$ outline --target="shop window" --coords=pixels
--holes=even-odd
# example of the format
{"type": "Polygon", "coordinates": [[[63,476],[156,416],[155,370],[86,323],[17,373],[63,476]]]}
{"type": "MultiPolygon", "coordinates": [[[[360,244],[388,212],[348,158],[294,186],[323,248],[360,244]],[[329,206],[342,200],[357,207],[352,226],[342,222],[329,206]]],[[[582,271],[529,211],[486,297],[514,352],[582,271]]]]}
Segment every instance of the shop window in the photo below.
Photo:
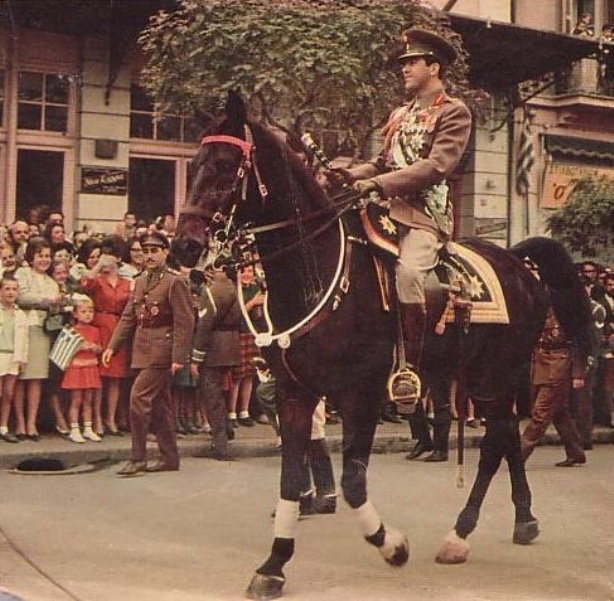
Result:
{"type": "Polygon", "coordinates": [[[136,214],[138,218],[152,221],[159,216],[167,214],[174,214],[176,165],[174,160],[151,159],[135,157],[130,159],[129,170],[129,199],[128,210],[136,214]]]}
{"type": "Polygon", "coordinates": [[[69,81],[61,75],[30,72],[20,72],[19,77],[18,110],[18,128],[21,129],[56,132],[66,132],[68,124],[69,81]]]}
{"type": "Polygon", "coordinates": [[[200,130],[190,119],[177,115],[166,115],[161,118],[157,117],[153,100],[139,86],[133,85],[131,91],[130,136],[134,138],[141,138],[165,141],[174,141],[190,143],[197,141],[200,130]]]}

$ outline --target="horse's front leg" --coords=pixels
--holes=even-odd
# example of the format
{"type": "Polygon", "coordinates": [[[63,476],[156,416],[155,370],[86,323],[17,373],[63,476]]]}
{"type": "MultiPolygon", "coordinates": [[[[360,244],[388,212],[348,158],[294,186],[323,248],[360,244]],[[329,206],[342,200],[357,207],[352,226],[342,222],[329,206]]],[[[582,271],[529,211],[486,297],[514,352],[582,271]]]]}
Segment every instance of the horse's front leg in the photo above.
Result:
{"type": "Polygon", "coordinates": [[[300,512],[300,499],[305,487],[307,459],[311,428],[312,416],[317,400],[310,398],[293,398],[279,402],[279,417],[282,440],[282,463],[280,489],[280,496],[275,512],[274,539],[269,557],[256,571],[247,590],[248,598],[263,600],[281,597],[285,579],[283,569],[294,553],[294,540],[300,512]]]}
{"type": "Polygon", "coordinates": [[[341,482],[344,498],[352,509],[362,534],[369,543],[375,546],[388,564],[395,566],[403,566],[409,559],[409,543],[406,535],[395,529],[385,527],[377,511],[367,496],[367,472],[371,450],[380,409],[377,399],[381,389],[371,391],[360,399],[341,398],[333,402],[341,411],[343,423],[343,472],[341,482]]]}

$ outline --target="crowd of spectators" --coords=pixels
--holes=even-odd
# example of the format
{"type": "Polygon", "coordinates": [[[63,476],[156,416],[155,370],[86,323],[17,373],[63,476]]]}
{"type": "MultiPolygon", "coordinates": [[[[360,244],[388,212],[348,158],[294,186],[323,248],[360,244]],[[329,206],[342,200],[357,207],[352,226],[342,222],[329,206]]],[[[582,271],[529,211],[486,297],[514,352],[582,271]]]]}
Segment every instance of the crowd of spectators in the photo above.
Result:
{"type": "MultiPolygon", "coordinates": [[[[105,436],[121,436],[130,430],[128,400],[132,377],[130,366],[130,348],[118,353],[108,367],[101,365],[100,356],[109,340],[134,287],[134,280],[143,269],[142,237],[156,230],[173,241],[175,227],[174,218],[168,214],[149,223],[138,219],[134,213],[127,212],[112,235],[78,231],[67,234],[61,211],[49,210],[38,214],[41,223],[34,225],[20,219],[0,229],[0,439],[6,442],[39,441],[42,434],[58,435],[73,443],[98,442],[105,436]],[[75,328],[85,340],[71,363],[62,369],[50,360],[50,352],[59,334],[67,326],[75,328]],[[95,378],[82,382],[75,376],[74,363],[81,368],[95,366],[95,378]]],[[[255,370],[249,361],[258,351],[251,345],[244,353],[241,364],[229,370],[225,384],[230,418],[235,427],[269,423],[251,396],[251,379],[255,377],[255,370]]],[[[177,430],[182,435],[206,432],[209,428],[196,384],[186,371],[174,378],[173,392],[177,400],[177,430]]],[[[186,249],[173,253],[172,245],[168,261],[172,269],[189,271],[177,257],[186,255],[186,249]]],[[[255,273],[251,270],[241,276],[247,287],[259,291],[255,273]]],[[[201,283],[192,282],[195,305],[201,283]]],[[[249,305],[261,302],[262,294],[248,301],[249,305]]],[[[78,369],[79,378],[87,370],[78,369]]]]}
{"type": "MultiPolygon", "coordinates": [[[[134,278],[144,269],[140,237],[157,230],[173,240],[175,226],[173,216],[161,217],[152,222],[140,221],[134,213],[127,212],[112,236],[80,231],[67,235],[62,212],[49,209],[37,226],[20,219],[0,229],[0,441],[40,440],[40,432],[57,434],[76,442],[82,442],[81,429],[75,431],[74,414],[69,416],[73,391],[62,385],[65,374],[49,361],[49,352],[62,326],[76,323],[73,308],[80,294],[93,300],[94,315],[92,324],[101,331],[101,348],[107,343],[129,297],[134,278]],[[59,317],[59,326],[47,327],[51,316],[59,317]],[[28,338],[24,341],[24,320],[28,338]],[[15,360],[8,362],[9,350],[15,360]]],[[[587,385],[572,397],[571,406],[585,449],[591,449],[591,433],[594,425],[613,427],[611,413],[614,388],[614,273],[610,267],[593,261],[577,263],[578,273],[591,299],[595,326],[600,343],[598,354],[587,378],[587,385]]],[[[95,390],[87,420],[88,438],[95,441],[105,436],[120,436],[129,430],[128,398],[131,382],[128,350],[116,356],[110,368],[100,366],[101,386],[95,390]]],[[[226,381],[229,420],[236,427],[269,422],[256,401],[252,384],[257,381],[251,359],[258,354],[246,323],[241,323],[241,364],[229,369],[226,381]]],[[[177,429],[180,434],[198,434],[209,429],[196,383],[187,372],[177,376],[173,386],[178,408],[177,429]]],[[[245,295],[245,303],[257,322],[265,290],[252,267],[239,276],[245,295]]],[[[168,262],[173,269],[184,269],[172,251],[168,262]]],[[[468,426],[479,426],[479,416],[468,415],[468,426]]],[[[518,409],[521,417],[528,415],[528,407],[521,400],[518,409]]],[[[402,421],[390,419],[385,409],[382,414],[383,421],[402,421]]]]}

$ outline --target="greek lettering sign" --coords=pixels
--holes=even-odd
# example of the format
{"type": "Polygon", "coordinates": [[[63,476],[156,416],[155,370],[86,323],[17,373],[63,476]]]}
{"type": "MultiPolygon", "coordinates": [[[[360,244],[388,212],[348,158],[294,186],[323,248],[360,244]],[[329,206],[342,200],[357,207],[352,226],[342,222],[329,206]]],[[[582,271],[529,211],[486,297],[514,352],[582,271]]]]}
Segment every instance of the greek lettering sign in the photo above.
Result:
{"type": "Polygon", "coordinates": [[[614,180],[614,169],[601,168],[593,167],[589,165],[582,165],[558,163],[552,163],[547,165],[545,170],[543,191],[541,201],[541,208],[553,209],[557,209],[566,204],[577,182],[582,179],[589,177],[594,178],[605,177],[614,180]]]}
{"type": "Polygon", "coordinates": [[[126,169],[112,168],[97,168],[83,167],[81,171],[81,192],[85,193],[100,194],[117,195],[122,196],[127,194],[127,185],[128,173],[126,169]]]}

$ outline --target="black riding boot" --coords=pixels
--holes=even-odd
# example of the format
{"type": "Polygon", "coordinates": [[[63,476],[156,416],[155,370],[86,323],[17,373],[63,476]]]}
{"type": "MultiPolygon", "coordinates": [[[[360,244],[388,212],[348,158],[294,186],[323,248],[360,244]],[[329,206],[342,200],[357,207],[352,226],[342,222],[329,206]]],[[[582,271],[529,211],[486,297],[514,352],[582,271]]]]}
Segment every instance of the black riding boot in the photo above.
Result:
{"type": "Polygon", "coordinates": [[[418,374],[426,325],[426,311],[424,305],[420,303],[399,303],[400,319],[402,327],[405,349],[405,354],[408,365],[391,376],[388,387],[390,399],[396,402],[399,413],[405,414],[413,412],[421,394],[421,382],[418,374]]]}
{"type": "Polygon", "coordinates": [[[333,469],[327,444],[325,439],[310,440],[310,455],[311,473],[316,491],[315,510],[318,513],[334,513],[336,509],[336,500],[335,481],[333,469]]]}

